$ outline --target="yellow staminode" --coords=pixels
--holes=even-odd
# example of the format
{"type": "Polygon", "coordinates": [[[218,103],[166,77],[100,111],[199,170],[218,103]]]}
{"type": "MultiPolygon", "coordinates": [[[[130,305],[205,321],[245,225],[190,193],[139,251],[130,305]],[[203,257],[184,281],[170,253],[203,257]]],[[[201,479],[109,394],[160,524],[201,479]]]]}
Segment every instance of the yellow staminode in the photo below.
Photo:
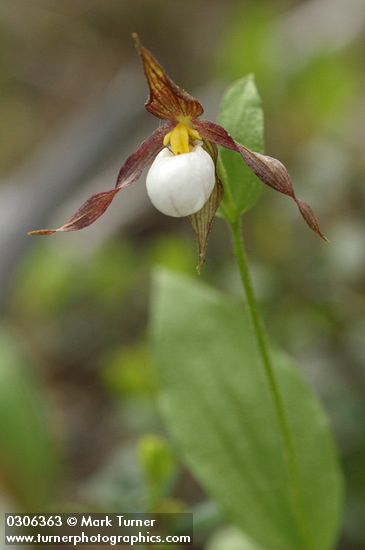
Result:
{"type": "Polygon", "coordinates": [[[170,145],[172,152],[176,155],[187,153],[191,151],[190,143],[190,139],[194,141],[197,140],[203,140],[199,134],[196,130],[180,121],[172,131],[165,135],[163,142],[164,146],[170,145]]]}

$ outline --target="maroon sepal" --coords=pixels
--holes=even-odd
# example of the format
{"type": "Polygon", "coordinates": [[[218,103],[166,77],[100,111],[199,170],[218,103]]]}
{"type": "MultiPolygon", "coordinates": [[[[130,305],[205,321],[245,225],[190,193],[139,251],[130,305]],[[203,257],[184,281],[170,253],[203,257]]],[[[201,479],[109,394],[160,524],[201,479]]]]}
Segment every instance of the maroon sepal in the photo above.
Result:
{"type": "Polygon", "coordinates": [[[155,157],[163,148],[163,137],[174,128],[174,123],[169,122],[157,128],[146,140],[144,140],[134,153],[130,155],[122,166],[118,174],[115,186],[117,188],[126,188],[135,182],[140,176],[145,168],[151,164],[155,157]]]}
{"type": "Polygon", "coordinates": [[[201,268],[205,261],[206,251],[208,242],[208,238],[210,233],[213,220],[217,210],[223,197],[223,185],[217,176],[215,186],[209,199],[202,209],[189,217],[190,222],[194,231],[198,250],[198,260],[196,268],[198,273],[200,273],[201,268]]]}
{"type": "Polygon", "coordinates": [[[95,222],[107,209],[115,196],[120,190],[133,184],[140,176],[142,172],[153,160],[158,153],[163,147],[163,138],[166,133],[171,130],[174,124],[166,124],[153,132],[151,136],[142,143],[135,152],[130,155],[125,162],[119,172],[115,188],[110,190],[99,193],[89,198],[70,219],[67,223],[56,229],[44,229],[32,231],[27,234],[32,235],[51,235],[57,232],[63,232],[76,231],[85,228],[95,222]]]}
{"type": "Polygon", "coordinates": [[[149,98],[145,104],[145,109],[158,118],[177,121],[177,117],[185,116],[193,119],[201,115],[204,111],[202,105],[191,95],[174,83],[151,53],[141,43],[137,33],[132,33],[136,48],[141,58],[150,93],[149,98]]]}
{"type": "Polygon", "coordinates": [[[317,220],[310,206],[296,197],[290,175],[284,165],[276,159],[269,156],[254,152],[235,141],[224,128],[212,122],[204,120],[194,120],[194,127],[198,130],[202,137],[227,149],[233,150],[240,154],[245,162],[262,182],[279,192],[289,196],[295,201],[303,218],[309,227],[319,235],[323,239],[328,241],[321,231],[317,220]]]}
{"type": "Polygon", "coordinates": [[[64,232],[80,230],[90,225],[98,219],[106,210],[108,208],[114,197],[121,189],[113,189],[108,191],[102,192],[92,196],[84,203],[70,219],[67,223],[60,227],[52,230],[46,229],[32,231],[27,234],[31,235],[51,235],[57,232],[64,232]]]}
{"type": "MultiPolygon", "coordinates": [[[[206,203],[201,210],[194,214],[188,217],[194,231],[198,250],[198,260],[196,268],[198,273],[200,274],[201,268],[205,261],[208,240],[214,217],[223,198],[223,186],[217,174],[216,175],[216,183],[211,195],[206,203]]],[[[215,144],[208,142],[204,142],[204,145],[208,153],[212,156],[215,165],[216,167],[218,153],[218,149],[215,144]]]]}

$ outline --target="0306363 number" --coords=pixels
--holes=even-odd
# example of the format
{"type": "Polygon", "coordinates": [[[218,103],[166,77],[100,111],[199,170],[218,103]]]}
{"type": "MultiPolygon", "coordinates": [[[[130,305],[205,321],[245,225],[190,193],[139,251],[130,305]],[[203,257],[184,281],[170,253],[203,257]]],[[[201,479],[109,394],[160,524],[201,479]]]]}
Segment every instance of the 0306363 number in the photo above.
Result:
{"type": "Polygon", "coordinates": [[[42,527],[48,526],[49,527],[58,527],[62,526],[62,520],[61,516],[55,515],[56,516],[51,515],[47,516],[43,515],[36,515],[32,516],[23,514],[25,515],[6,515],[6,523],[8,527],[28,527],[30,526],[35,527],[39,526],[42,527]]]}

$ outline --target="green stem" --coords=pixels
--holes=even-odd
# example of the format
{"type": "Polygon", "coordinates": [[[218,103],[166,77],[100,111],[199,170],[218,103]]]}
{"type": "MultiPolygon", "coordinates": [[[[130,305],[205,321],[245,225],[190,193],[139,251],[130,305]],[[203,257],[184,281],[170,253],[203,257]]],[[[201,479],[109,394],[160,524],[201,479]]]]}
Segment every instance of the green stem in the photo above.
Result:
{"type": "Polygon", "coordinates": [[[303,506],[299,475],[298,463],[288,419],[285,407],[276,378],[274,369],[271,360],[266,336],[260,316],[249,271],[243,240],[241,234],[241,227],[240,218],[235,221],[230,223],[230,227],[233,247],[247,301],[247,307],[256,338],[257,344],[273,401],[284,446],[289,476],[291,487],[294,510],[298,520],[302,535],[304,544],[304,548],[310,548],[310,544],[305,522],[303,511],[303,506]]]}

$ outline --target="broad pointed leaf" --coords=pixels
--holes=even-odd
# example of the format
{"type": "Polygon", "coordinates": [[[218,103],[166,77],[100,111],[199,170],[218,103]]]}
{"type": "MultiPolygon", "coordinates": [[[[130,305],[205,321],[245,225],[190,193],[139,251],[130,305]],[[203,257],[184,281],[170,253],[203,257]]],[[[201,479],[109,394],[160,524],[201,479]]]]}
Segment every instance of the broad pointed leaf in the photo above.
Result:
{"type": "Polygon", "coordinates": [[[289,421],[299,473],[298,493],[292,492],[282,437],[268,384],[266,380],[249,321],[243,307],[225,296],[190,279],[164,272],[158,274],[153,297],[152,329],[156,363],[159,369],[161,389],[161,411],[178,448],[192,472],[226,515],[227,520],[235,524],[260,545],[271,550],[330,550],[336,542],[339,525],[342,491],[342,481],[326,417],[317,400],[302,380],[292,361],[281,353],[273,354],[275,372],[289,421]]]}
{"type": "MultiPolygon", "coordinates": [[[[237,142],[242,143],[254,151],[263,152],[264,148],[264,121],[261,100],[257,91],[253,75],[249,75],[234,83],[227,91],[222,100],[218,116],[218,121],[233,137],[237,142]]],[[[221,149],[219,155],[231,189],[236,209],[241,213],[253,206],[262,192],[262,186],[250,169],[243,165],[238,155],[226,149],[221,149]]]]}

